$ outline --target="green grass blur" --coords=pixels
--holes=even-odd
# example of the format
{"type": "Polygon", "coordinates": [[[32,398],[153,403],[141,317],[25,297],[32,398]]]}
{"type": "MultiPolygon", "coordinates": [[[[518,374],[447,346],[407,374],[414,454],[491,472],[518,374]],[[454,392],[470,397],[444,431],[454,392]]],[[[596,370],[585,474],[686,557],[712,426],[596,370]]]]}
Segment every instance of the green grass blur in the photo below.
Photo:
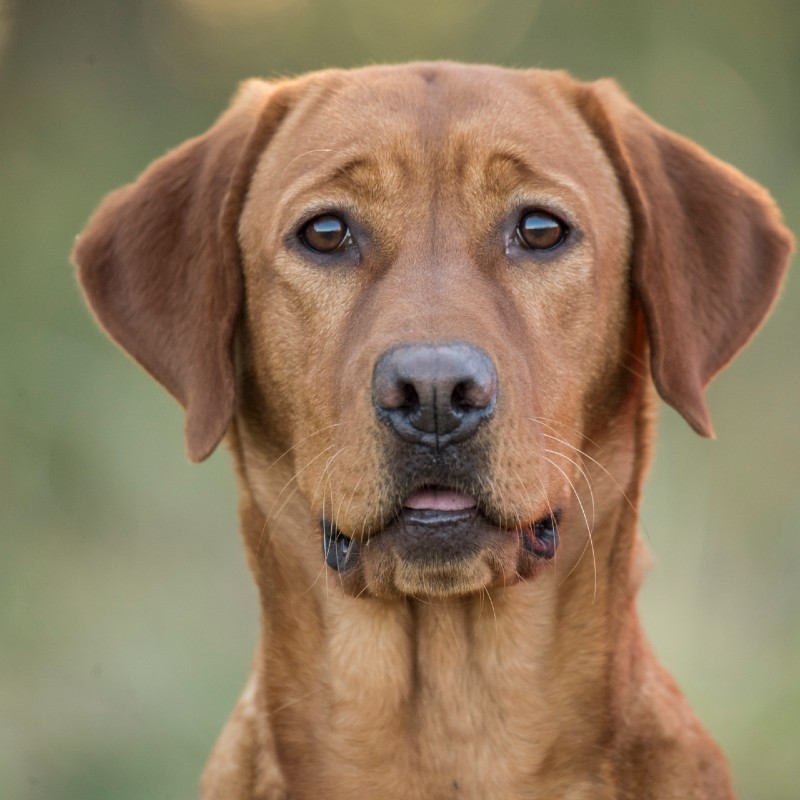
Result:
{"type": "MultiPolygon", "coordinates": [[[[0,633],[0,799],[5,800],[158,800],[193,797],[204,760],[245,679],[257,629],[255,596],[238,540],[233,480],[223,451],[199,468],[188,465],[183,454],[181,413],[173,401],[99,333],[82,303],[67,259],[73,238],[105,192],[133,178],[150,160],[211,124],[241,78],[385,61],[443,58],[568,69],[581,78],[615,76],[646,111],[769,186],[794,230],[800,232],[800,5],[794,0],[436,0],[78,0],[0,0],[0,633]]],[[[742,798],[797,800],[800,744],[800,503],[798,456],[800,449],[800,283],[794,276],[766,329],[715,383],[709,396],[719,440],[703,441],[666,408],[643,517],[655,563],[642,594],[641,608],[657,650],[728,754],[742,798]]]]}

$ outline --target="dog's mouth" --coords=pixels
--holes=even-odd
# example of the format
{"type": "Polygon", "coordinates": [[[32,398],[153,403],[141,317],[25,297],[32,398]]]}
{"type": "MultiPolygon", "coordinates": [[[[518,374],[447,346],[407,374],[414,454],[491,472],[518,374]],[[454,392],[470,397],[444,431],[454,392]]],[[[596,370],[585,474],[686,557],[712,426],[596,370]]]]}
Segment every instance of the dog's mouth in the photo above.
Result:
{"type": "Polygon", "coordinates": [[[441,597],[468,593],[497,585],[506,585],[531,576],[537,564],[553,560],[558,546],[558,524],[562,513],[557,509],[548,509],[546,514],[533,522],[509,528],[499,521],[500,516],[484,506],[471,494],[447,486],[432,485],[419,488],[408,495],[387,524],[378,532],[364,539],[346,536],[330,518],[321,521],[323,553],[327,565],[342,576],[343,584],[360,593],[366,589],[377,595],[421,595],[441,597]]]}

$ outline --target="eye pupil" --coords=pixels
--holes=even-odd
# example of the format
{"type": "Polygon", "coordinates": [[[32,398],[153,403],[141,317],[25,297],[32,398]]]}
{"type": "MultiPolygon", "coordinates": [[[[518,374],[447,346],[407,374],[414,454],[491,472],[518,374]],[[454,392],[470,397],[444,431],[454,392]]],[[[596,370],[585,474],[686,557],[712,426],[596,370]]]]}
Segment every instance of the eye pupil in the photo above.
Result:
{"type": "Polygon", "coordinates": [[[300,233],[301,240],[311,249],[323,253],[330,253],[343,249],[349,242],[350,236],[348,227],[340,218],[332,214],[326,214],[316,217],[305,224],[300,233]]]}
{"type": "Polygon", "coordinates": [[[520,240],[527,247],[533,250],[549,250],[562,243],[566,237],[567,227],[551,214],[541,211],[534,211],[524,215],[520,221],[517,231],[520,240]]]}

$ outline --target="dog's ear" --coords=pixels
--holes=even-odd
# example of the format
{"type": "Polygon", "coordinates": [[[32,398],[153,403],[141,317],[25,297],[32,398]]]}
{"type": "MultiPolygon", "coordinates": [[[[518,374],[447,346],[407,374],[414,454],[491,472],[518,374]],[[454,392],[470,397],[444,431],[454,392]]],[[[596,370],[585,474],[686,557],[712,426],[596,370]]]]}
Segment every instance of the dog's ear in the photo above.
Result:
{"type": "Polygon", "coordinates": [[[105,199],[78,238],[73,253],[81,284],[96,317],[112,338],[161,383],[184,407],[187,450],[191,461],[201,461],[212,453],[228,428],[234,405],[234,371],[232,359],[232,338],[241,303],[242,281],[237,236],[238,219],[257,159],[287,110],[287,93],[266,82],[254,80],[244,84],[226,112],[207,133],[183,144],[152,164],[137,181],[114,192],[105,199]]]}
{"type": "Polygon", "coordinates": [[[713,428],[703,394],[708,383],[750,339],[776,299],[794,242],[769,194],[760,186],[688,140],[659,126],[630,102],[612,80],[603,80],[577,88],[577,105],[614,166],[633,215],[632,274],[634,288],[644,312],[650,345],[652,378],[662,398],[680,412],[698,434],[713,436],[713,428]]]}

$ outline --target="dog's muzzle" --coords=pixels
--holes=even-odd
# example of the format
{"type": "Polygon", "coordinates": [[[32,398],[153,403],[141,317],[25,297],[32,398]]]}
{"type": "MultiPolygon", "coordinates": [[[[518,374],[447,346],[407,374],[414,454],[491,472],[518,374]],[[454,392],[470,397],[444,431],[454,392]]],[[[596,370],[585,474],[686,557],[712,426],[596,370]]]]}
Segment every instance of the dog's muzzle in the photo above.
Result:
{"type": "Polygon", "coordinates": [[[385,441],[387,461],[392,464],[387,491],[397,504],[381,514],[379,529],[367,527],[363,536],[350,537],[330,518],[321,520],[323,552],[326,564],[340,575],[343,588],[355,594],[368,589],[376,595],[446,597],[471,593],[492,586],[507,585],[532,575],[537,566],[554,558],[558,542],[558,515],[551,510],[537,521],[517,522],[517,514],[503,514],[484,490],[490,481],[489,436],[474,435],[494,415],[498,400],[498,374],[488,353],[462,340],[428,343],[403,343],[385,350],[374,363],[371,388],[375,416],[390,432],[385,441]]]}

